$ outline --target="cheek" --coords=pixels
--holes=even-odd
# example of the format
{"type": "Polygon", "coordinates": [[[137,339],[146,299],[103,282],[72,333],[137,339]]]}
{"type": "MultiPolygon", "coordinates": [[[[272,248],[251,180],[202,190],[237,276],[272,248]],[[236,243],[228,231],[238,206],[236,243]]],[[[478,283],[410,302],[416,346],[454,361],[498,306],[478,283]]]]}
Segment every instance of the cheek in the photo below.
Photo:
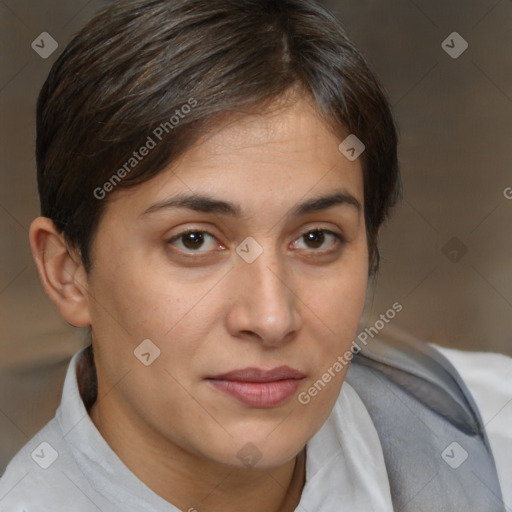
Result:
{"type": "Polygon", "coordinates": [[[309,294],[309,305],[311,309],[323,322],[327,331],[327,338],[339,346],[349,337],[355,335],[361,316],[365,301],[368,282],[368,266],[366,244],[361,244],[361,248],[350,249],[341,263],[324,275],[319,283],[306,283],[305,292],[309,294]]]}
{"type": "Polygon", "coordinates": [[[368,279],[368,268],[365,249],[366,245],[362,245],[361,250],[356,251],[345,259],[343,263],[317,286],[310,286],[308,306],[311,312],[309,327],[312,331],[310,338],[315,345],[311,360],[313,372],[313,381],[321,380],[326,384],[325,389],[320,382],[322,398],[316,402],[319,407],[321,402],[326,402],[326,409],[333,403],[336,398],[351,360],[352,343],[355,341],[365,302],[368,279]]]}
{"type": "Polygon", "coordinates": [[[223,307],[212,277],[206,280],[192,282],[153,265],[138,265],[128,258],[113,265],[106,265],[96,279],[93,322],[94,328],[93,334],[96,345],[95,353],[103,361],[107,379],[114,383],[129,370],[132,376],[125,383],[131,382],[134,389],[130,393],[140,394],[141,402],[144,393],[158,386],[159,378],[178,398],[180,389],[173,377],[180,382],[188,382],[190,378],[190,369],[201,357],[203,343],[208,337],[213,322],[221,316],[217,308],[223,307]],[[151,340],[159,357],[151,365],[151,373],[134,357],[134,353],[145,339],[151,340]],[[211,288],[212,292],[205,296],[205,291],[211,288]],[[155,372],[160,367],[161,373],[155,372]]]}
{"type": "MultiPolygon", "coordinates": [[[[327,380],[329,389],[340,387],[346,370],[351,359],[350,354],[353,342],[356,338],[362,312],[364,307],[366,286],[366,280],[362,279],[353,285],[347,281],[339,282],[337,287],[334,282],[332,288],[318,299],[317,306],[311,309],[318,319],[310,326],[317,331],[311,333],[311,338],[316,345],[313,356],[314,379],[321,378],[327,371],[331,370],[331,376],[326,375],[324,381],[327,380]],[[343,361],[342,368],[337,363],[341,357],[343,361]]],[[[337,394],[334,389],[332,397],[337,394]]],[[[328,396],[328,392],[323,392],[328,396]]]]}
{"type": "Polygon", "coordinates": [[[92,305],[94,312],[93,325],[108,327],[110,332],[121,331],[124,338],[128,332],[130,338],[141,339],[154,337],[161,339],[174,328],[200,298],[202,290],[197,286],[186,286],[177,281],[172,281],[165,277],[165,273],[147,264],[136,264],[135,261],[117,260],[116,265],[108,264],[101,267],[102,271],[97,273],[93,282],[91,294],[94,298],[92,305]]]}

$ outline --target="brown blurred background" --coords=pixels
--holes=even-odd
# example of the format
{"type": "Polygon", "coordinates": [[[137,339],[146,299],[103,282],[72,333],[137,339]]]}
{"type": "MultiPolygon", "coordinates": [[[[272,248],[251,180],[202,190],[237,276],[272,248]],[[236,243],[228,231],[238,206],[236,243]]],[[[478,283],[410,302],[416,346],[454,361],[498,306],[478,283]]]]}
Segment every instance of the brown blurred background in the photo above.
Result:
{"type": "MultiPolygon", "coordinates": [[[[512,2],[508,0],[326,0],[326,4],[343,20],[348,33],[368,59],[387,90],[401,131],[400,158],[404,184],[404,200],[382,235],[382,267],[376,287],[370,291],[363,325],[370,325],[396,301],[404,306],[391,325],[424,339],[460,349],[495,351],[512,355],[512,271],[512,2]],[[468,43],[468,49],[455,59],[441,47],[455,55],[465,44],[451,33],[456,32],[468,43]]],[[[53,416],[58,403],[67,360],[84,344],[84,333],[64,323],[41,288],[29,250],[28,227],[38,212],[34,156],[34,117],[36,96],[52,63],[70,39],[98,9],[108,2],[97,0],[0,0],[0,39],[1,43],[0,106],[1,132],[0,195],[0,475],[12,455],[53,416]],[[43,32],[48,32],[60,45],[54,54],[43,60],[30,45],[43,32]]]]}

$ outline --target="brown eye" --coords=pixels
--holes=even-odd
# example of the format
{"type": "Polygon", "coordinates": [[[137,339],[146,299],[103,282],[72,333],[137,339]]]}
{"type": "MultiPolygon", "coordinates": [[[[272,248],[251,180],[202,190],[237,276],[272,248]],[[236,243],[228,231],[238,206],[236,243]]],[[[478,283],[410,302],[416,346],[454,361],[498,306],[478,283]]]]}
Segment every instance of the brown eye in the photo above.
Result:
{"type": "Polygon", "coordinates": [[[344,242],[342,235],[326,229],[315,229],[307,232],[294,242],[294,247],[300,249],[311,249],[315,252],[328,252],[334,250],[344,242]]]}
{"type": "Polygon", "coordinates": [[[190,230],[179,234],[170,239],[168,243],[176,247],[184,252],[192,252],[205,253],[213,250],[218,246],[220,246],[213,235],[204,231],[194,230],[190,230]]]}
{"type": "Polygon", "coordinates": [[[312,248],[316,248],[321,247],[325,240],[325,236],[323,232],[319,230],[314,230],[316,231],[311,231],[302,236],[303,237],[306,243],[312,248]]]}
{"type": "Polygon", "coordinates": [[[184,246],[189,249],[197,249],[202,246],[204,242],[204,238],[203,233],[199,232],[190,232],[184,235],[181,235],[184,246]]]}

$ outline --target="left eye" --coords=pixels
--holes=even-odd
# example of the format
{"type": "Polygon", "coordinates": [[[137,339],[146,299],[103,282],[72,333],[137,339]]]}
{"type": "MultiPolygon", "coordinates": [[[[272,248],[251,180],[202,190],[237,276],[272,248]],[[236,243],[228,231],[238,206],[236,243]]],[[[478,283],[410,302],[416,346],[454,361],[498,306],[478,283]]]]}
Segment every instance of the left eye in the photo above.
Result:
{"type": "Polygon", "coordinates": [[[343,241],[342,236],[332,231],[324,229],[315,229],[307,232],[302,235],[293,244],[295,248],[304,249],[303,247],[298,247],[299,241],[303,241],[307,245],[305,249],[317,249],[322,248],[326,241],[331,241],[330,246],[334,246],[343,241]]]}

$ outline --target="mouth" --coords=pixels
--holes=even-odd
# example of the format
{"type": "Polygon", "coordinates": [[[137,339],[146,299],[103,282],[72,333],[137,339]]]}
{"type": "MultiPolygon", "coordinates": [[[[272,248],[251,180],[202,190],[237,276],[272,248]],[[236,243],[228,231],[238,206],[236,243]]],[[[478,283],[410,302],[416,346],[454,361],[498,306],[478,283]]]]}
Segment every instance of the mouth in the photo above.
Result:
{"type": "Polygon", "coordinates": [[[247,368],[234,371],[208,378],[208,382],[216,389],[228,395],[247,406],[257,408],[266,408],[278,406],[286,401],[294,394],[305,375],[299,371],[286,366],[282,366],[269,370],[264,370],[257,368],[247,368]]]}

